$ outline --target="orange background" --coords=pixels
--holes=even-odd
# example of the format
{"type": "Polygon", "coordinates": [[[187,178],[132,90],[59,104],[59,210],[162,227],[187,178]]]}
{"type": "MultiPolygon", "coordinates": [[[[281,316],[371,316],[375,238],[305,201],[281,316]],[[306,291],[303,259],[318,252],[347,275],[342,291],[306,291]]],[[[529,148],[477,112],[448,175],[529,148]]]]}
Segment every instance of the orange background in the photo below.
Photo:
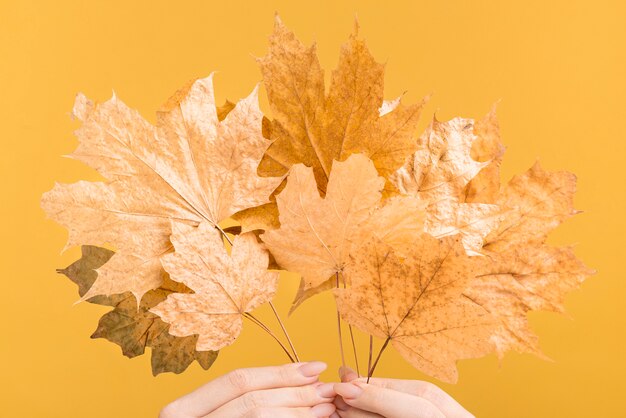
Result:
{"type": "MultiPolygon", "coordinates": [[[[626,417],[624,374],[626,370],[626,284],[623,271],[626,225],[624,122],[626,118],[626,9],[622,1],[405,1],[230,2],[188,1],[0,1],[0,127],[2,290],[0,332],[0,415],[10,417],[155,417],[163,404],[232,368],[283,362],[284,357],[269,338],[248,324],[238,342],[222,351],[214,367],[206,373],[196,364],[182,375],[151,376],[148,355],[128,361],[115,344],[88,338],[105,309],[86,304],[71,306],[78,296],[74,285],[53,271],[79,257],[78,247],[59,255],[68,233],[43,215],[38,198],[57,181],[96,180],[99,176],[77,161],[60,158],[78,145],[71,132],[79,125],[68,117],[78,91],[102,102],[115,90],[119,97],[154,122],[154,111],[186,80],[218,71],[215,81],[219,101],[244,97],[261,78],[252,56],[264,55],[275,10],[305,43],[317,40],[321,60],[329,75],[357,14],[364,36],[377,60],[387,62],[387,98],[392,98],[406,90],[405,102],[412,102],[433,91],[422,126],[436,110],[441,121],[456,116],[480,118],[498,98],[503,139],[508,148],[503,165],[503,180],[529,168],[537,157],[546,169],[575,171],[579,179],[575,207],[584,211],[561,226],[548,241],[556,245],[577,242],[576,255],[599,272],[568,297],[566,305],[571,318],[545,313],[531,314],[531,322],[551,363],[527,355],[507,354],[500,367],[495,356],[460,362],[460,383],[441,386],[479,417],[626,417]]],[[[334,379],[339,360],[332,300],[328,294],[307,303],[286,322],[303,358],[327,360],[331,370],[323,378],[334,379]]],[[[419,379],[423,377],[391,350],[384,354],[378,371],[381,375],[419,379]]],[[[283,276],[277,306],[285,314],[297,285],[294,276],[283,276]]],[[[363,362],[367,343],[359,338],[363,362]]],[[[264,308],[259,314],[272,323],[264,308]]]]}

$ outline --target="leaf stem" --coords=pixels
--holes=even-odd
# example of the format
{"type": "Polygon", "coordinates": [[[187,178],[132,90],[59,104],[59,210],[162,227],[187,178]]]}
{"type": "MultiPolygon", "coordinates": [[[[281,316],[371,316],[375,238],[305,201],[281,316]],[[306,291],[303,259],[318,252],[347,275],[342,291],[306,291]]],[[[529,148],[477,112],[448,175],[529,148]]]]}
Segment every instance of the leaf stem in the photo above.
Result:
{"type": "Polygon", "coordinates": [[[270,335],[280,346],[289,358],[292,363],[294,363],[297,361],[293,357],[289,351],[285,346],[276,336],[272,331],[259,320],[250,313],[244,313],[243,316],[251,321],[260,327],[270,335]]]}
{"type": "MultiPolygon", "coordinates": [[[[337,318],[338,334],[340,350],[341,359],[342,363],[342,367],[346,368],[345,355],[344,353],[343,342],[341,324],[341,319],[338,307],[337,308],[337,318]]],[[[336,285],[338,289],[339,287],[339,274],[340,273],[336,272],[336,285]]]]}
{"type": "Polygon", "coordinates": [[[300,360],[296,350],[288,333],[275,307],[271,300],[268,302],[286,338],[295,358],[297,362],[300,362],[300,360]]]}
{"type": "Polygon", "coordinates": [[[374,372],[383,352],[386,348],[391,340],[391,337],[387,337],[387,338],[381,348],[372,366],[368,371],[367,383],[369,383],[370,378],[372,377],[374,372]]]}
{"type": "MultiPolygon", "coordinates": [[[[243,315],[258,325],[274,338],[289,357],[292,362],[300,361],[297,353],[293,344],[281,319],[271,300],[270,299],[269,304],[273,311],[290,346],[293,353],[293,357],[289,352],[282,342],[278,339],[272,331],[259,320],[250,313],[246,313],[243,315]]],[[[218,229],[231,246],[233,246],[233,242],[228,235],[218,224],[214,224],[216,229],[218,229]]]]}
{"type": "MultiPolygon", "coordinates": [[[[352,325],[348,324],[351,341],[355,363],[356,370],[358,378],[359,377],[361,377],[359,366],[357,351],[353,332],[352,325]]],[[[347,287],[345,279],[342,274],[342,279],[344,289],[347,287]]]]}
{"type": "Polygon", "coordinates": [[[372,367],[373,345],[373,335],[370,334],[369,339],[369,349],[368,364],[367,368],[368,372],[368,381],[370,376],[369,370],[370,371],[372,367]]]}
{"type": "Polygon", "coordinates": [[[219,230],[223,236],[228,242],[231,246],[232,248],[233,243],[229,236],[227,234],[218,224],[214,224],[215,228],[219,230]]]}

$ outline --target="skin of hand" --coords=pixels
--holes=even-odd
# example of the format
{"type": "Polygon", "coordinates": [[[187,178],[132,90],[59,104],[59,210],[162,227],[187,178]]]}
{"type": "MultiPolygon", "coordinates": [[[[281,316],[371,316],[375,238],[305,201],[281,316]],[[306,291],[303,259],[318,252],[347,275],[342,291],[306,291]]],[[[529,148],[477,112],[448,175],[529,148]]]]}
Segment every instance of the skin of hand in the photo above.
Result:
{"type": "Polygon", "coordinates": [[[217,378],[167,405],[160,413],[159,418],[231,418],[235,417],[254,418],[303,418],[328,417],[336,411],[333,402],[336,395],[333,389],[333,383],[319,382],[319,376],[327,367],[325,363],[315,361],[306,363],[295,363],[278,366],[238,369],[217,378]]]}
{"type": "Polygon", "coordinates": [[[334,389],[337,394],[334,402],[337,408],[330,418],[404,418],[408,417],[421,418],[473,418],[474,416],[465,409],[449,395],[435,385],[425,381],[376,378],[371,378],[368,385],[365,378],[359,378],[355,372],[348,368],[341,368],[339,373],[342,383],[334,384],[334,389]]]}

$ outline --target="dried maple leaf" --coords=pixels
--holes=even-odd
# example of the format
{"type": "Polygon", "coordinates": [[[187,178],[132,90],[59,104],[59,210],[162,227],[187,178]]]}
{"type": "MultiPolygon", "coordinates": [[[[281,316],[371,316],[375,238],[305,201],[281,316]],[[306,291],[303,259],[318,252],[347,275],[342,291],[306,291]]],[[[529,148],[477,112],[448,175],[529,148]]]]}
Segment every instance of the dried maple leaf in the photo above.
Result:
{"type": "Polygon", "coordinates": [[[262,233],[261,238],[282,268],[299,273],[302,277],[302,284],[295,302],[296,306],[307,298],[331,287],[336,274],[341,273],[349,261],[350,250],[353,244],[377,235],[382,239],[401,239],[406,236],[405,232],[396,236],[391,231],[414,230],[423,228],[419,221],[419,213],[424,209],[411,198],[399,198],[386,209],[378,208],[385,180],[379,176],[371,160],[362,154],[354,154],[342,162],[335,161],[329,179],[326,195],[321,197],[311,168],[300,164],[293,166],[287,178],[287,184],[283,191],[276,196],[280,217],[280,228],[262,233]],[[394,224],[399,218],[405,221],[394,224]],[[383,215],[374,218],[373,214],[383,215]]]}
{"type": "Polygon", "coordinates": [[[380,110],[383,105],[384,66],[374,60],[363,41],[357,38],[358,24],[346,44],[341,47],[338,67],[333,71],[328,96],[325,92],[323,71],[317,58],[315,45],[306,48],[283,24],[277,16],[267,55],[258,59],[272,112],[271,137],[274,141],[268,149],[259,169],[262,174],[283,175],[293,164],[302,163],[313,168],[320,190],[325,192],[333,160],[342,161],[352,153],[364,153],[372,160],[379,173],[384,176],[396,170],[415,149],[413,134],[424,102],[405,107],[399,102],[387,107],[393,110],[385,113],[380,110]]]}
{"type": "Polygon", "coordinates": [[[474,130],[474,120],[457,117],[446,122],[441,122],[434,118],[430,125],[419,138],[417,151],[405,161],[403,166],[389,176],[391,181],[401,194],[418,194],[426,200],[434,202],[450,196],[459,196],[470,180],[475,177],[480,170],[489,164],[489,161],[481,162],[474,160],[471,155],[472,145],[477,139],[474,130]]]}
{"type": "MultiPolygon", "coordinates": [[[[479,180],[470,187],[481,171],[487,167],[493,167],[495,163],[490,159],[481,162],[473,159],[471,155],[474,145],[479,142],[479,151],[490,147],[484,144],[495,137],[491,131],[493,114],[479,123],[477,129],[472,119],[456,118],[446,122],[441,122],[434,118],[431,124],[419,138],[417,151],[406,161],[404,165],[389,177],[392,189],[387,189],[387,195],[399,194],[416,196],[428,203],[427,216],[425,222],[426,231],[436,237],[461,234],[467,253],[475,255],[480,254],[484,237],[500,223],[503,215],[500,206],[486,203],[463,202],[461,198],[468,193],[474,196],[478,187],[486,193],[488,186],[478,182],[489,182],[493,175],[498,175],[497,169],[488,173],[485,180],[479,180]]],[[[484,152],[479,155],[484,157],[484,152]]]]}
{"type": "Polygon", "coordinates": [[[84,122],[76,132],[81,143],[71,156],[92,166],[107,178],[107,182],[80,182],[72,184],[58,184],[42,197],[42,206],[50,217],[68,228],[69,238],[65,248],[78,244],[112,244],[118,250],[110,261],[98,269],[98,278],[84,298],[100,294],[108,295],[130,291],[140,300],[144,293],[161,285],[161,265],[158,257],[172,250],[169,240],[171,218],[194,225],[205,222],[215,225],[241,210],[267,203],[269,196],[283,179],[279,178],[262,178],[257,175],[257,166],[270,142],[262,137],[262,116],[258,107],[257,90],[239,102],[229,111],[230,105],[218,111],[226,117],[221,122],[214,102],[212,76],[191,82],[172,97],[158,112],[156,127],[148,123],[136,111],[129,108],[115,96],[98,106],[81,95],[77,96],[73,114],[84,122]]]}
{"type": "MultiPolygon", "coordinates": [[[[285,27],[280,18],[276,16],[274,31],[271,36],[268,54],[258,59],[273,117],[267,128],[272,142],[259,166],[259,174],[267,176],[282,176],[295,164],[301,163],[312,168],[321,194],[325,194],[333,160],[342,161],[354,153],[364,153],[372,160],[379,173],[384,176],[396,170],[415,149],[414,133],[423,107],[427,99],[409,106],[402,105],[399,98],[393,101],[383,101],[384,77],[384,66],[374,60],[363,41],[358,39],[358,24],[345,45],[341,48],[338,66],[333,72],[328,94],[325,93],[324,74],[317,57],[315,45],[308,47],[301,43],[290,30],[285,27]]],[[[277,228],[275,204],[261,212],[239,214],[238,219],[244,226],[244,231],[258,228],[267,230],[277,228]]]]}
{"type": "MultiPolygon", "coordinates": [[[[149,312],[149,309],[161,302],[171,293],[189,293],[189,288],[165,278],[163,284],[158,288],[147,293],[138,308],[135,297],[129,292],[117,295],[105,296],[95,296],[86,300],[91,303],[115,308],[101,318],[92,338],[105,338],[121,347],[124,355],[130,358],[143,354],[147,346],[152,348],[152,371],[154,375],[165,372],[182,373],[195,359],[205,369],[210,368],[217,356],[217,351],[196,351],[197,336],[177,337],[170,335],[167,331],[169,325],[160,320],[158,316],[149,312]]],[[[114,252],[107,249],[93,246],[81,246],[82,257],[64,269],[57,270],[78,285],[80,297],[84,295],[96,280],[97,274],[96,269],[103,265],[113,256],[114,252]]]]}
{"type": "Polygon", "coordinates": [[[472,144],[471,155],[474,160],[481,162],[488,162],[470,181],[465,188],[462,200],[466,202],[482,202],[486,203],[493,202],[500,188],[500,166],[506,148],[502,142],[500,136],[499,124],[496,114],[496,103],[485,117],[475,122],[474,131],[477,138],[472,144]]]}
{"type": "Polygon", "coordinates": [[[579,287],[585,278],[596,273],[575,257],[572,246],[555,248],[545,244],[548,233],[568,218],[581,212],[573,209],[573,197],[575,192],[576,176],[567,172],[549,172],[542,169],[537,161],[527,172],[514,177],[497,196],[496,203],[506,209],[506,215],[498,227],[487,235],[483,249],[490,261],[480,275],[481,280],[474,283],[466,292],[466,296],[500,319],[501,327],[493,338],[497,345],[499,355],[510,349],[542,355],[537,344],[537,338],[530,329],[526,313],[531,310],[564,311],[563,303],[566,293],[579,287]]]}
{"type": "Polygon", "coordinates": [[[352,253],[353,261],[344,271],[351,285],[349,289],[334,289],[337,305],[342,318],[350,324],[372,335],[385,339],[383,350],[389,342],[415,367],[428,374],[446,382],[455,382],[457,378],[456,361],[465,358],[480,357],[494,350],[490,339],[496,322],[489,313],[463,296],[463,290],[475,277],[483,257],[469,257],[462,246],[460,236],[435,238],[423,232],[415,241],[411,252],[402,262],[395,254],[391,247],[375,239],[366,242],[352,253]]]}
{"type": "Polygon", "coordinates": [[[242,329],[242,316],[273,297],[277,286],[278,272],[267,271],[269,257],[267,252],[252,233],[245,233],[234,237],[231,255],[226,252],[220,233],[207,222],[201,223],[197,228],[173,220],[171,240],[176,251],[162,256],[162,262],[165,269],[175,281],[183,283],[195,293],[189,294],[178,293],[169,295],[166,300],[149,310],[171,325],[169,332],[173,335],[180,336],[198,334],[197,350],[217,350],[233,342],[242,329]]]}

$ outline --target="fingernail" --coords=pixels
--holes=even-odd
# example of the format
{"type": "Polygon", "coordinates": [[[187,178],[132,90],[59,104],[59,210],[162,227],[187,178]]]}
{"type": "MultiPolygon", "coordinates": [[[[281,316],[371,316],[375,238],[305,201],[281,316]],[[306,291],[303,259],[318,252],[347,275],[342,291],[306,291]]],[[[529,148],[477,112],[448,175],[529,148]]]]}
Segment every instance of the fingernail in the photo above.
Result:
{"type": "Polygon", "coordinates": [[[356,378],[358,378],[358,376],[354,370],[350,368],[345,366],[341,366],[339,369],[339,376],[341,381],[343,382],[350,381],[356,378]]]}
{"type": "Polygon", "coordinates": [[[311,413],[312,413],[314,417],[327,417],[332,414],[334,413],[335,409],[334,405],[331,403],[323,403],[325,404],[320,404],[315,406],[311,408],[311,413]]]}
{"type": "Polygon", "coordinates": [[[325,398],[334,398],[335,394],[334,388],[334,384],[332,383],[325,383],[316,387],[316,390],[319,396],[325,398]]]}
{"type": "Polygon", "coordinates": [[[361,395],[363,391],[361,388],[351,383],[336,383],[334,387],[335,392],[343,398],[346,399],[354,399],[361,395]]]}
{"type": "Polygon", "coordinates": [[[317,361],[312,361],[314,362],[309,362],[299,367],[298,370],[304,377],[311,377],[316,376],[323,372],[327,367],[325,363],[317,361]]]}

